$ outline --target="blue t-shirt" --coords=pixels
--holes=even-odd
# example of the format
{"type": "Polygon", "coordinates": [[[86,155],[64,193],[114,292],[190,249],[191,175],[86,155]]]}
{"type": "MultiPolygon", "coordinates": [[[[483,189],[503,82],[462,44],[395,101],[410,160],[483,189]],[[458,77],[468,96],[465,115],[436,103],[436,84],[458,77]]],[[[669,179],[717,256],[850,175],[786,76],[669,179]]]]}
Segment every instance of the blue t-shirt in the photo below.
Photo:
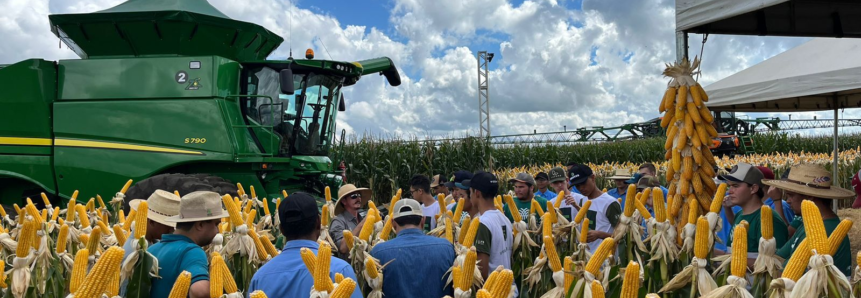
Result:
{"type": "Polygon", "coordinates": [[[384,297],[425,298],[439,298],[447,295],[453,296],[453,290],[450,284],[446,287],[447,273],[455,259],[454,249],[451,243],[442,238],[428,236],[418,229],[406,229],[400,231],[396,238],[376,245],[371,252],[371,255],[379,260],[382,265],[388,263],[383,272],[384,276],[383,291],[384,297]]]}
{"type": "Polygon", "coordinates": [[[157,258],[159,263],[159,274],[162,278],[152,278],[152,284],[150,292],[150,297],[168,297],[173,286],[176,280],[182,271],[188,271],[191,275],[191,285],[198,281],[209,280],[208,269],[208,263],[206,255],[203,249],[186,236],[174,234],[166,234],[162,236],[161,241],[149,247],[147,251],[157,258]]]}
{"type": "MultiPolygon", "coordinates": [[[[316,242],[308,240],[291,240],[286,243],[281,253],[263,265],[253,276],[246,295],[260,289],[270,297],[308,297],[313,286],[314,280],[301,258],[300,251],[303,247],[310,249],[316,256],[319,246],[316,242]]],[[[330,276],[334,283],[335,273],[340,273],[345,277],[356,281],[356,276],[354,271],[347,262],[339,258],[331,257],[330,268],[330,276]]],[[[362,298],[361,290],[357,286],[350,298],[362,298]]]]}
{"type": "Polygon", "coordinates": [[[617,188],[613,188],[608,191],[607,194],[616,199],[622,198],[623,202],[624,202],[626,195],[626,193],[620,194],[617,188]]]}
{"type": "Polygon", "coordinates": [[[557,196],[557,194],[553,191],[548,188],[546,191],[542,192],[539,190],[535,192],[534,196],[539,197],[541,197],[547,200],[555,199],[557,196]]]}

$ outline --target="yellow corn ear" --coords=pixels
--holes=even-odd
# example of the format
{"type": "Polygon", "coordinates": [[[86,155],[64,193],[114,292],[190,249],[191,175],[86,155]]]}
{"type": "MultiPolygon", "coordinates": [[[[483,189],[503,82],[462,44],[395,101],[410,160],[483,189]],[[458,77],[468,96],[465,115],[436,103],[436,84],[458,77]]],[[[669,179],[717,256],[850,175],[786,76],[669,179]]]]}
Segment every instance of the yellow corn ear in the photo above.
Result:
{"type": "Polygon", "coordinates": [[[118,217],[118,223],[124,223],[126,218],[124,210],[119,210],[118,217]]]}
{"type": "Polygon", "coordinates": [[[30,199],[31,198],[27,198],[27,202],[28,202],[25,206],[25,212],[32,217],[41,228],[42,222],[44,222],[42,214],[35,206],[30,199]]]}
{"type": "Polygon", "coordinates": [[[95,255],[98,251],[100,247],[101,233],[101,228],[97,226],[92,231],[88,240],[86,247],[90,252],[91,256],[95,255]]]}
{"type": "Polygon", "coordinates": [[[367,272],[369,277],[373,279],[377,278],[378,277],[380,273],[378,270],[378,266],[375,260],[374,259],[369,257],[370,258],[366,258],[365,263],[365,269],[367,272]]]}
{"type": "Polygon", "coordinates": [[[637,209],[642,217],[646,220],[648,220],[652,217],[650,213],[645,207],[639,200],[636,200],[635,203],[637,209]]]}
{"type": "Polygon", "coordinates": [[[546,253],[546,255],[549,260],[550,267],[553,272],[557,272],[562,270],[562,266],[561,261],[556,250],[555,244],[552,236],[544,236],[544,246],[546,253]]]}
{"type": "Polygon", "coordinates": [[[108,297],[114,297],[119,295],[120,286],[121,278],[121,263],[119,263],[115,269],[111,271],[111,275],[110,282],[107,288],[106,293],[108,297]]]}
{"type": "Polygon", "coordinates": [[[97,221],[97,225],[100,229],[102,233],[106,236],[108,236],[112,235],[112,232],[105,223],[104,221],[97,221]]]}
{"type": "Polygon", "coordinates": [[[665,202],[664,201],[663,191],[659,187],[655,187],[652,191],[652,198],[654,209],[656,220],[659,222],[665,222],[667,218],[665,202]]]}
{"type": "MultiPolygon", "coordinates": [[[[571,274],[565,273],[567,274],[564,274],[563,284],[563,288],[565,291],[567,294],[572,285],[573,284],[574,276],[571,274]]],[[[574,271],[574,264],[572,259],[571,256],[566,256],[563,261],[564,267],[564,269],[570,271],[574,271]]]]}
{"type": "Polygon", "coordinates": [[[125,232],[119,224],[117,224],[112,227],[113,231],[114,234],[118,244],[123,244],[126,242],[127,238],[125,232]]]}
{"type": "Polygon", "coordinates": [[[341,273],[337,272],[335,274],[335,283],[341,283],[344,279],[344,277],[341,273]]]}
{"type": "MultiPolygon", "coordinates": [[[[261,202],[262,202],[264,213],[264,215],[269,216],[271,215],[269,205],[267,198],[263,198],[261,202]]],[[[326,206],[328,205],[324,205],[324,207],[326,206]]]]}
{"type": "Polygon", "coordinates": [[[687,223],[689,223],[696,224],[699,216],[699,205],[696,199],[691,200],[689,196],[688,216],[687,223]]]}
{"type": "Polygon", "coordinates": [[[69,289],[71,293],[75,293],[76,291],[84,281],[86,279],[88,264],[88,260],[89,254],[87,249],[80,249],[75,255],[75,259],[74,259],[70,282],[70,287],[69,289]]]}
{"type": "Polygon", "coordinates": [[[513,280],[513,271],[505,269],[498,272],[498,277],[496,282],[492,286],[489,290],[492,297],[507,297],[510,291],[513,280]]]}
{"type": "MultiPolygon", "coordinates": [[[[59,207],[54,207],[53,212],[51,215],[51,220],[52,222],[56,222],[57,221],[60,209],[59,207]]],[[[2,209],[1,207],[0,209],[2,209]]]]}
{"type": "Polygon", "coordinates": [[[314,272],[314,286],[317,291],[332,292],[334,287],[329,275],[330,271],[331,253],[331,248],[326,242],[320,243],[317,255],[317,261],[314,272]]]}
{"type": "Polygon", "coordinates": [[[640,274],[640,267],[638,263],[631,261],[627,266],[625,272],[621,293],[620,298],[636,298],[640,287],[639,272],[640,274]]]}
{"type": "Polygon", "coordinates": [[[264,247],[259,235],[256,233],[255,229],[250,226],[249,225],[248,234],[252,239],[254,243],[254,245],[260,260],[267,260],[269,257],[267,250],[264,247]]]}
{"type": "Polygon", "coordinates": [[[220,273],[223,283],[224,291],[229,294],[233,293],[237,293],[239,291],[234,279],[227,266],[225,262],[222,260],[219,265],[219,269],[220,273]]]}
{"type": "MultiPolygon", "coordinates": [[[[257,213],[256,209],[252,210],[249,211],[251,212],[246,213],[245,224],[247,226],[250,228],[251,227],[254,225],[254,221],[256,217],[257,213]]],[[[249,203],[248,205],[250,206],[251,204],[249,203]]]]}
{"type": "Polygon", "coordinates": [[[237,183],[237,194],[240,196],[245,195],[246,193],[244,189],[244,188],[241,183],[237,183]]]}
{"type": "Polygon", "coordinates": [[[224,288],[223,277],[220,271],[220,264],[224,263],[223,258],[218,252],[212,252],[212,257],[210,263],[210,269],[209,273],[210,279],[210,298],[220,298],[224,293],[224,288]]]}
{"type": "Polygon", "coordinates": [[[466,254],[463,266],[461,278],[460,285],[462,285],[462,290],[466,290],[470,289],[473,281],[473,273],[475,269],[477,257],[477,253],[475,247],[470,247],[466,254]]]}
{"type": "Polygon", "coordinates": [[[555,211],[555,209],[552,202],[548,201],[547,202],[547,213],[545,214],[549,214],[548,218],[551,223],[556,223],[558,219],[557,218],[557,214],[555,211]]]}
{"type": "Polygon", "coordinates": [[[129,213],[123,222],[123,229],[126,231],[130,231],[132,222],[136,219],[137,211],[134,209],[130,209],[129,213]]]}
{"type": "Polygon", "coordinates": [[[317,258],[311,250],[304,247],[300,249],[300,255],[302,259],[304,264],[311,274],[311,276],[315,276],[315,274],[314,274],[317,261],[317,258]]]}
{"type": "MultiPolygon", "coordinates": [[[[450,216],[446,216],[445,221],[445,230],[444,234],[446,241],[447,239],[450,243],[454,244],[453,226],[451,215],[450,216]]],[[[451,214],[451,211],[447,211],[448,214],[451,214]]]]}
{"type": "Polygon", "coordinates": [[[340,283],[337,288],[333,291],[331,296],[328,297],[332,298],[347,298],[351,296],[355,289],[356,285],[355,281],[350,278],[346,278],[340,283]]]}
{"type": "Polygon", "coordinates": [[[385,223],[380,233],[381,234],[377,236],[382,240],[388,240],[392,232],[393,227],[392,222],[393,220],[391,215],[388,215],[386,219],[385,223]]]}
{"type": "Polygon", "coordinates": [[[597,281],[598,280],[593,280],[591,284],[592,297],[595,298],[605,298],[605,292],[601,282],[597,281]]]}
{"type": "Polygon", "coordinates": [[[747,229],[743,225],[739,225],[734,229],[732,250],[731,273],[735,276],[741,278],[745,278],[747,266],[747,229]]]}
{"type": "Polygon", "coordinates": [[[672,108],[672,102],[675,98],[676,92],[676,88],[674,87],[668,87],[664,94],[664,95],[660,104],[659,111],[661,113],[662,113],[671,108],[672,108]]]}
{"type": "Polygon", "coordinates": [[[639,201],[645,205],[646,202],[651,198],[651,194],[652,190],[651,188],[645,188],[639,195],[639,201]]]}
{"type": "Polygon", "coordinates": [[[477,230],[479,226],[479,217],[475,217],[477,218],[473,218],[469,226],[469,228],[462,244],[466,247],[472,247],[473,244],[477,233],[477,230]]]}
{"type": "Polygon", "coordinates": [[[531,204],[531,208],[537,213],[539,217],[543,217],[544,215],[544,211],[541,207],[540,205],[537,201],[533,199],[531,204]]]}
{"type": "Polygon", "coordinates": [[[710,206],[710,212],[717,213],[719,213],[726,193],[727,187],[727,183],[723,183],[718,186],[717,192],[715,194],[710,206]]]}
{"type": "Polygon", "coordinates": [[[462,222],[461,228],[459,233],[458,236],[458,243],[459,243],[463,244],[466,237],[466,234],[468,234],[469,228],[471,223],[471,219],[467,214],[462,222]]]}
{"type": "MultiPolygon", "coordinates": [[[[626,195],[626,200],[624,208],[624,215],[628,217],[632,216],[634,211],[636,208],[634,202],[636,195],[637,191],[636,187],[636,183],[632,184],[629,184],[626,195]]],[[[583,208],[581,208],[582,213],[583,208]]],[[[591,201],[587,201],[587,203],[589,202],[591,201]]],[[[578,215],[579,217],[579,212],[578,215]]]]}
{"type": "MultiPolygon", "coordinates": [[[[454,213],[453,213],[455,217],[454,218],[455,223],[460,224],[461,224],[461,222],[463,211],[464,206],[466,203],[464,198],[460,198],[457,203],[455,209],[454,213]]],[[[519,213],[515,215],[519,217],[519,213]]],[[[515,217],[514,213],[511,214],[515,217]]],[[[506,196],[510,198],[511,197],[506,195],[506,196]]]]}
{"type": "MultiPolygon", "coordinates": [[[[4,268],[3,270],[0,270],[0,289],[4,289],[8,288],[8,284],[6,282],[7,277],[5,272],[5,262],[2,260],[0,260],[0,268],[4,268]]],[[[1,207],[0,207],[1,210],[3,208],[1,207]]]]}
{"type": "Polygon", "coordinates": [[[96,208],[95,207],[95,199],[91,197],[91,199],[87,202],[86,206],[86,210],[89,212],[94,212],[96,208]]]}
{"type": "Polygon", "coordinates": [[[588,235],[590,220],[586,217],[581,225],[581,232],[579,236],[579,241],[582,243],[587,243],[587,239],[588,235]]]}
{"type": "Polygon", "coordinates": [[[359,238],[364,241],[368,242],[373,231],[373,226],[376,221],[375,215],[374,214],[370,214],[365,220],[364,224],[360,232],[360,234],[359,238]]]}
{"type": "Polygon", "coordinates": [[[615,248],[615,240],[611,237],[609,237],[604,239],[601,243],[593,256],[589,260],[587,264],[585,269],[589,272],[594,276],[598,276],[600,267],[607,258],[615,248]]]}
{"type": "Polygon", "coordinates": [[[767,240],[773,238],[774,227],[772,210],[768,205],[763,205],[761,208],[761,232],[762,238],[767,240]]]}
{"type": "Polygon", "coordinates": [[[66,249],[67,240],[68,240],[69,227],[66,225],[62,225],[61,227],[60,225],[60,230],[57,238],[56,247],[56,252],[59,254],[64,253],[66,249]]]}
{"type": "Polygon", "coordinates": [[[99,297],[107,290],[108,284],[110,281],[108,277],[110,272],[118,270],[124,254],[124,250],[117,246],[112,246],[102,254],[88,274],[86,279],[77,290],[75,293],[75,297],[99,297]]]}
{"type": "MultiPolygon", "coordinates": [[[[23,225],[18,235],[18,244],[16,250],[16,256],[20,258],[24,258],[28,256],[30,249],[34,244],[35,240],[36,226],[35,222],[31,220],[26,220],[23,225]]],[[[19,215],[19,217],[23,217],[23,215],[19,215]]]]}
{"type": "Polygon", "coordinates": [[[347,246],[348,250],[352,250],[352,248],[354,245],[354,236],[351,231],[347,230],[345,230],[341,233],[343,233],[345,243],[347,246]]]}
{"type": "Polygon", "coordinates": [[[86,246],[89,242],[90,235],[88,234],[80,234],[79,237],[79,242],[84,245],[85,248],[86,246]]]}
{"type": "Polygon", "coordinates": [[[553,222],[550,219],[550,215],[551,214],[547,213],[546,214],[542,219],[542,237],[545,236],[551,236],[552,238],[552,226],[553,222]]]}
{"type": "Polygon", "coordinates": [[[250,294],[249,298],[268,298],[268,297],[264,292],[260,290],[256,290],[250,294]]]}
{"type": "MultiPolygon", "coordinates": [[[[322,207],[321,214],[321,224],[324,226],[328,226],[330,223],[329,212],[330,214],[328,204],[324,204],[322,207]]],[[[268,208],[265,208],[264,211],[266,215],[269,215],[268,208]]],[[[264,206],[268,206],[267,205],[264,201],[264,206]]]]}
{"type": "Polygon", "coordinates": [[[808,244],[808,239],[804,239],[796,248],[787,263],[786,267],[782,273],[782,277],[797,281],[803,274],[808,265],[812,252],[808,244]]]}
{"type": "Polygon", "coordinates": [[[451,269],[452,273],[451,273],[453,285],[453,288],[456,289],[464,290],[465,287],[462,284],[462,271],[461,267],[453,266],[451,269]]]}
{"type": "Polygon", "coordinates": [[[705,216],[700,216],[697,221],[696,226],[695,244],[694,251],[695,255],[697,259],[705,260],[707,256],[710,249],[709,238],[711,234],[709,228],[709,223],[705,216]]]}
{"type": "MultiPolygon", "coordinates": [[[[512,196],[508,195],[504,195],[503,197],[510,213],[511,213],[513,220],[515,223],[523,220],[521,215],[518,210],[512,196]]],[[[460,203],[457,207],[462,209],[460,205],[462,205],[460,203]]],[[[465,199],[461,198],[461,202],[465,199]]],[[[460,214],[457,212],[455,212],[455,214],[460,214]]]]}
{"type": "Polygon", "coordinates": [[[279,252],[268,237],[264,235],[260,235],[260,238],[263,245],[266,251],[269,255],[273,257],[278,255],[280,253],[279,252]]]}
{"type": "Polygon", "coordinates": [[[244,223],[243,222],[240,212],[239,206],[236,205],[234,201],[229,194],[222,197],[222,201],[225,206],[226,210],[228,211],[231,222],[236,228],[244,223]]]}
{"type": "Polygon", "coordinates": [[[805,231],[810,242],[811,249],[815,250],[817,254],[824,254],[830,251],[828,245],[827,235],[825,231],[824,224],[821,214],[817,206],[811,201],[805,199],[802,203],[802,217],[804,220],[805,231]]]}
{"type": "Polygon", "coordinates": [[[494,297],[488,290],[484,289],[480,289],[477,293],[477,298],[494,298],[494,297]]]}
{"type": "Polygon", "coordinates": [[[828,254],[834,256],[839,248],[844,239],[853,225],[853,221],[847,219],[843,219],[828,238],[828,243],[829,249],[828,254]]]}
{"type": "Polygon", "coordinates": [[[146,235],[146,231],[148,219],[148,201],[141,201],[137,209],[135,223],[135,230],[134,239],[139,239],[146,235]]]}
{"type": "Polygon", "coordinates": [[[587,200],[589,201],[584,202],[574,219],[574,223],[579,223],[583,221],[587,213],[587,212],[591,206],[592,200],[587,200]]]}
{"type": "Polygon", "coordinates": [[[103,200],[100,195],[97,194],[96,197],[100,207],[103,208],[107,208],[103,200]]]}
{"type": "Polygon", "coordinates": [[[169,294],[169,298],[184,298],[188,297],[188,293],[190,286],[191,276],[190,272],[186,271],[182,271],[182,272],[178,277],[175,282],[169,294]]]}

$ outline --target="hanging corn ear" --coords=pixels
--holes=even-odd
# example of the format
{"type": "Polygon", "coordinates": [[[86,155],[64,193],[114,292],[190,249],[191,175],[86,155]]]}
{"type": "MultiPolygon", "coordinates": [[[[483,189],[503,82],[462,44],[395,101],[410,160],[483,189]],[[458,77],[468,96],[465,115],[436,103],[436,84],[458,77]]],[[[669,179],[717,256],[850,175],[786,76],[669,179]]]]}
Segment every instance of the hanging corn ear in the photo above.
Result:
{"type": "Polygon", "coordinates": [[[821,214],[817,206],[811,201],[805,199],[802,203],[802,217],[804,220],[805,231],[810,242],[810,248],[816,251],[815,254],[824,254],[830,251],[828,244],[827,236],[821,214]]]}
{"type": "Polygon", "coordinates": [[[109,279],[108,277],[111,270],[117,270],[124,254],[124,250],[121,248],[116,246],[112,246],[98,259],[93,268],[87,275],[86,279],[79,289],[74,293],[75,297],[84,298],[98,297],[107,290],[109,279]]]}
{"type": "Polygon", "coordinates": [[[189,289],[190,286],[191,276],[190,272],[186,271],[182,271],[175,282],[171,290],[168,298],[187,298],[189,289]]]}
{"type": "Polygon", "coordinates": [[[733,235],[732,255],[731,274],[740,278],[745,278],[747,269],[747,229],[742,225],[738,225],[735,229],[733,235]]]}
{"type": "Polygon", "coordinates": [[[625,271],[620,298],[636,298],[639,290],[640,285],[640,281],[639,277],[640,273],[640,267],[638,263],[634,262],[630,262],[627,266],[625,271]]]}
{"type": "Polygon", "coordinates": [[[829,246],[828,254],[834,256],[851,228],[853,224],[852,220],[848,219],[843,219],[828,238],[828,248],[829,246]]]}
{"type": "Polygon", "coordinates": [[[613,238],[605,238],[601,243],[592,257],[588,262],[585,268],[586,271],[590,273],[594,276],[598,276],[601,266],[607,258],[612,252],[615,248],[615,242],[613,238]]]}

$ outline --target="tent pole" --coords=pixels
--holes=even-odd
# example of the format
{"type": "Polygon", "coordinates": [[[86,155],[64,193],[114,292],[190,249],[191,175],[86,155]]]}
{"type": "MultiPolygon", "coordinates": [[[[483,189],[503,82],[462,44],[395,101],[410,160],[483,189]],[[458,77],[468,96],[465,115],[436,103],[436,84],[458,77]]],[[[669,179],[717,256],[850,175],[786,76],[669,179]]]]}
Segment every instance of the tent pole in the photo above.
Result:
{"type": "MultiPolygon", "coordinates": [[[[834,109],[834,113],[833,122],[834,120],[833,131],[833,160],[832,169],[833,185],[839,185],[838,166],[839,153],[838,140],[838,99],[836,95],[833,97],[834,109]]],[[[835,211],[839,209],[838,202],[840,200],[832,200],[834,203],[833,209],[835,211]]]]}

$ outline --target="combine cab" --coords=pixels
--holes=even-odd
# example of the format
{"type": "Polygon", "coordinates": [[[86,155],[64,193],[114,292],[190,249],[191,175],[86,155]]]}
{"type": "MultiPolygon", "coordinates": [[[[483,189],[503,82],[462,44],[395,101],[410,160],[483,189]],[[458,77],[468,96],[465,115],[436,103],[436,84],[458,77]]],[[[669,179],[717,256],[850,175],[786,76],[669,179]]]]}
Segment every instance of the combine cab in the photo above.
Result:
{"type": "Polygon", "coordinates": [[[334,136],[337,114],[346,108],[341,92],[368,74],[383,74],[392,87],[400,84],[399,73],[389,58],[379,58],[355,62],[316,60],[309,49],[304,59],[265,60],[284,41],[281,37],[258,25],[231,19],[203,0],[130,0],[115,7],[95,13],[50,15],[51,31],[81,58],[55,61],[29,59],[0,68],[0,106],[0,202],[7,206],[44,191],[56,200],[68,199],[76,189],[84,199],[97,195],[111,196],[129,179],[140,181],[159,174],[175,173],[206,182],[234,185],[254,186],[260,198],[281,196],[281,190],[302,190],[321,195],[326,185],[337,189],[342,182],[328,155],[334,136]]]}

